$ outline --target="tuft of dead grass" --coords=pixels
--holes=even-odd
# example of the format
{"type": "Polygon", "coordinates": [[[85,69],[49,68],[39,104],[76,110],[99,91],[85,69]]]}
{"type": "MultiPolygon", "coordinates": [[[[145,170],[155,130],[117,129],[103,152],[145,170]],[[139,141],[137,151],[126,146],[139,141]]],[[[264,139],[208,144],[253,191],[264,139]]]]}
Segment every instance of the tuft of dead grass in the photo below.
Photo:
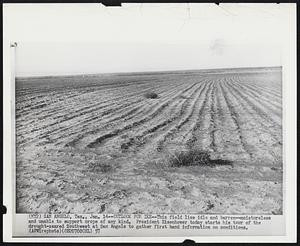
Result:
{"type": "Polygon", "coordinates": [[[211,167],[220,166],[229,166],[233,167],[233,165],[232,161],[220,159],[211,159],[210,156],[209,152],[201,150],[190,149],[190,150],[182,152],[176,152],[173,154],[169,153],[169,157],[167,161],[168,165],[169,166],[173,167],[194,166],[207,166],[211,167]]]}
{"type": "Polygon", "coordinates": [[[190,151],[181,152],[177,152],[171,155],[169,159],[170,166],[174,167],[189,166],[213,166],[212,162],[211,162],[209,154],[206,152],[198,150],[188,150],[190,151]]]}
{"type": "Polygon", "coordinates": [[[143,96],[146,98],[154,99],[158,98],[158,94],[154,92],[148,92],[143,96]]]}

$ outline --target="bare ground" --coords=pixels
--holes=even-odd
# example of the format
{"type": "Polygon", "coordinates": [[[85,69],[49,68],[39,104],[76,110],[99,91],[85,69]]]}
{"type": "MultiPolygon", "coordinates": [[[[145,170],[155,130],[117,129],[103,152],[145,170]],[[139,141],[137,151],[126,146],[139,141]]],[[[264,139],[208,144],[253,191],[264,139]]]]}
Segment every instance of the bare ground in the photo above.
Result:
{"type": "Polygon", "coordinates": [[[197,71],[169,73],[131,74],[117,75],[31,78],[17,80],[16,102],[17,158],[17,212],[26,213],[33,212],[50,213],[192,213],[237,214],[282,214],[282,121],[281,68],[264,69],[260,68],[202,73],[197,71]],[[206,151],[212,160],[217,160],[215,166],[194,166],[172,167],[168,161],[176,152],[188,151],[192,149],[206,151]],[[153,99],[143,97],[148,92],[158,93],[158,98],[153,99]],[[217,165],[226,161],[232,165],[217,165]]]}

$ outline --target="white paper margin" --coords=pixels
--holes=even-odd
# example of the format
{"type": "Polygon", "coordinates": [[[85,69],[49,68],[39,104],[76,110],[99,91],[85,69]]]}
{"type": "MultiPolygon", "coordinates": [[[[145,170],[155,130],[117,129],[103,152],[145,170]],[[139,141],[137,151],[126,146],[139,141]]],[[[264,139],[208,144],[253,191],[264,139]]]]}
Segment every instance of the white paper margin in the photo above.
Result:
{"type": "MultiPolygon", "coordinates": [[[[76,28],[67,33],[59,25],[52,26],[53,29],[49,30],[49,35],[45,36],[36,31],[43,30],[45,22],[35,23],[35,29],[31,29],[31,33],[26,34],[26,30],[22,30],[12,23],[20,12],[25,6],[27,15],[31,11],[44,11],[60,8],[60,18],[62,18],[64,11],[70,15],[70,10],[75,17],[77,12],[83,5],[86,11],[99,6],[99,4],[73,4],[63,7],[59,4],[25,4],[5,4],[3,6],[3,144],[3,174],[4,192],[3,196],[4,204],[7,208],[7,214],[3,216],[4,221],[3,236],[3,240],[7,242],[146,242],[181,242],[188,238],[199,242],[296,242],[296,225],[297,221],[296,200],[296,193],[297,157],[296,146],[297,142],[296,138],[297,134],[296,125],[296,100],[297,96],[296,69],[296,4],[291,3],[287,4],[282,4],[285,8],[286,16],[282,20],[286,30],[283,34],[285,42],[283,44],[283,102],[284,106],[283,127],[284,149],[283,149],[285,164],[284,180],[287,182],[284,185],[284,210],[286,222],[286,236],[216,236],[194,237],[126,237],[64,238],[12,238],[13,204],[15,200],[11,191],[14,186],[14,170],[10,167],[13,162],[11,145],[12,137],[12,124],[14,123],[11,118],[12,113],[11,104],[11,93],[12,89],[11,78],[12,68],[11,64],[13,61],[10,45],[13,42],[31,41],[35,42],[40,41],[66,41],[70,40],[70,33],[74,35],[75,31],[81,33],[76,28]],[[52,39],[48,37],[52,34],[52,39]]],[[[45,23],[50,27],[53,20],[49,18],[45,23]]],[[[92,36],[84,38],[92,40],[92,36]]],[[[213,3],[211,8],[217,8],[213,3]]],[[[32,22],[37,21],[32,18],[32,22]]],[[[84,40],[75,40],[79,42],[84,40]]],[[[107,12],[111,10],[103,10],[107,12]]]]}

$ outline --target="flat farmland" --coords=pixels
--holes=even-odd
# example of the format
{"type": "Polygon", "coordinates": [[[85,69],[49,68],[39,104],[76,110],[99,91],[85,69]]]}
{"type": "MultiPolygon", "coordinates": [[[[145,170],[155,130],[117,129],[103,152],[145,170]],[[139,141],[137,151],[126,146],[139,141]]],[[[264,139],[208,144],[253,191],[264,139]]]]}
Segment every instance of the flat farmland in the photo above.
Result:
{"type": "Polygon", "coordinates": [[[22,213],[36,212],[43,213],[197,213],[220,214],[282,214],[282,196],[283,171],[282,148],[282,72],[280,67],[272,68],[253,68],[145,73],[109,74],[100,75],[16,78],[16,200],[17,212],[22,213]],[[208,154],[211,165],[187,165],[173,166],[171,160],[178,158],[179,153],[191,153],[192,149],[208,154]],[[151,92],[157,93],[158,98],[148,98],[144,96],[151,92]]]}

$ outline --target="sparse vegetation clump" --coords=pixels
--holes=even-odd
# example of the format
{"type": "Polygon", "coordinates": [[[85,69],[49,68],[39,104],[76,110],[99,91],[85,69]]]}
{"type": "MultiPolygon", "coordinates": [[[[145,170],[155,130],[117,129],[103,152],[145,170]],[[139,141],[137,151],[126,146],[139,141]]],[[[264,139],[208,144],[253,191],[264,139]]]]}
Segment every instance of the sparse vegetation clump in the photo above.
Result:
{"type": "Polygon", "coordinates": [[[232,161],[220,159],[211,159],[209,153],[205,151],[200,150],[190,149],[190,150],[183,152],[178,152],[174,154],[171,154],[169,160],[168,159],[169,166],[173,167],[192,166],[207,166],[211,167],[220,166],[229,166],[233,167],[233,165],[232,161]]]}
{"type": "Polygon", "coordinates": [[[198,150],[188,150],[190,151],[176,153],[172,155],[170,159],[169,158],[170,165],[174,167],[189,166],[213,166],[213,164],[211,161],[209,154],[206,152],[198,150]]]}
{"type": "Polygon", "coordinates": [[[143,96],[146,98],[154,99],[158,98],[158,94],[154,92],[148,92],[143,96]]]}

